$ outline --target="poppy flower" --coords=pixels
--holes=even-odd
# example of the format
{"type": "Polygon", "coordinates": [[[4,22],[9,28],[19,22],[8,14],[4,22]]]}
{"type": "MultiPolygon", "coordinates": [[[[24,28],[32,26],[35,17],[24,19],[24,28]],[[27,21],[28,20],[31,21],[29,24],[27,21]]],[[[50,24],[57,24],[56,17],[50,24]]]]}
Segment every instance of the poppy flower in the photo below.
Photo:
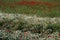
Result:
{"type": "Polygon", "coordinates": [[[37,2],[32,1],[28,3],[30,4],[29,5],[33,6],[37,4],[37,2]]]}
{"type": "Polygon", "coordinates": [[[24,35],[27,35],[28,33],[29,32],[24,32],[24,35]]]}
{"type": "Polygon", "coordinates": [[[6,29],[8,30],[5,30],[5,32],[9,32],[11,30],[6,29]]]}
{"type": "Polygon", "coordinates": [[[60,36],[60,34],[57,35],[60,36]]]}
{"type": "Polygon", "coordinates": [[[53,36],[48,36],[48,38],[51,38],[53,36]]]}

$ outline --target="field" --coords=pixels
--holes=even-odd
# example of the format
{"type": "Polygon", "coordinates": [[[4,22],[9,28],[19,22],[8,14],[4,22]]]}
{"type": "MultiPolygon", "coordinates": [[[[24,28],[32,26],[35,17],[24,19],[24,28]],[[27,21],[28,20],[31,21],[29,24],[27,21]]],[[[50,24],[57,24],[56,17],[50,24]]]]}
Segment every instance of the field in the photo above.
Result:
{"type": "Polygon", "coordinates": [[[53,1],[55,0],[50,1],[52,0],[45,0],[47,1],[43,0],[42,1],[40,0],[34,0],[36,1],[32,0],[29,1],[25,0],[16,0],[18,1],[14,0],[2,0],[4,1],[1,0],[0,3],[0,8],[1,12],[8,13],[16,13],[25,14],[32,15],[36,15],[40,17],[59,17],[60,15],[60,1],[59,0],[53,1]]]}
{"type": "Polygon", "coordinates": [[[0,0],[0,40],[60,40],[60,0],[0,0]]]}

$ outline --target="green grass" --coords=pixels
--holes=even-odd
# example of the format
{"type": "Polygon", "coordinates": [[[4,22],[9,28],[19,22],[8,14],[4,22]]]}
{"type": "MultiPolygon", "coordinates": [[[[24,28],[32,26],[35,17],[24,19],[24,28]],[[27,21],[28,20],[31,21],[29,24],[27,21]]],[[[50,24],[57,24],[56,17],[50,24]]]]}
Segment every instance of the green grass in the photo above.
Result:
{"type": "Polygon", "coordinates": [[[59,10],[60,8],[59,7],[55,8],[57,7],[50,9],[49,7],[43,6],[16,6],[12,8],[11,8],[8,6],[6,6],[6,8],[5,6],[3,10],[3,7],[0,7],[0,10],[5,13],[18,13],[31,15],[35,15],[43,17],[59,17],[60,15],[60,11],[59,10]],[[50,10],[50,11],[49,12],[49,10],[50,10]]]}

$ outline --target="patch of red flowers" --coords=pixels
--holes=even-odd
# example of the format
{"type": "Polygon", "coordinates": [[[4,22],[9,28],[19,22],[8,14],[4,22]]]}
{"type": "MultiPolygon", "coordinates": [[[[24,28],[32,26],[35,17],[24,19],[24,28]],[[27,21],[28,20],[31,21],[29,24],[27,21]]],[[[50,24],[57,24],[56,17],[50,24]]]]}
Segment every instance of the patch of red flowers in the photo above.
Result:
{"type": "Polygon", "coordinates": [[[33,1],[29,2],[23,1],[21,2],[15,2],[16,5],[33,5],[31,6],[38,5],[44,5],[51,6],[52,4],[48,2],[35,2],[33,1]]]}
{"type": "MultiPolygon", "coordinates": [[[[8,3],[0,1],[0,5],[7,6],[9,6],[13,8],[16,4],[16,6],[19,5],[27,5],[31,6],[40,5],[45,5],[49,7],[50,8],[52,8],[56,6],[55,4],[57,3],[54,3],[46,2],[42,2],[30,1],[31,2],[24,1],[14,2],[8,3]]],[[[57,5],[58,5],[59,4],[57,4],[57,5]]]]}

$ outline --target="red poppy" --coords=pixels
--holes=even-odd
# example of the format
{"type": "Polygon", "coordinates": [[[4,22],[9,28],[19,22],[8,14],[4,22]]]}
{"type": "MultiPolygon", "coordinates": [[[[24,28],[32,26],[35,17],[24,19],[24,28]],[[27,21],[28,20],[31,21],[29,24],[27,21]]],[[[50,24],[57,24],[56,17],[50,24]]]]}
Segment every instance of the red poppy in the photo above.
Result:
{"type": "Polygon", "coordinates": [[[60,36],[60,34],[57,35],[60,36]]]}
{"type": "Polygon", "coordinates": [[[11,31],[7,29],[8,30],[4,30],[7,32],[11,31]]]}
{"type": "Polygon", "coordinates": [[[30,4],[28,5],[32,5],[33,6],[37,4],[37,2],[32,1],[28,3],[30,4]]]}
{"type": "Polygon", "coordinates": [[[29,32],[24,32],[24,35],[27,35],[28,33],[29,32]]]}
{"type": "Polygon", "coordinates": [[[51,38],[53,36],[48,36],[48,38],[51,38]]]}
{"type": "Polygon", "coordinates": [[[22,40],[22,36],[20,36],[20,40],[22,40]]]}

